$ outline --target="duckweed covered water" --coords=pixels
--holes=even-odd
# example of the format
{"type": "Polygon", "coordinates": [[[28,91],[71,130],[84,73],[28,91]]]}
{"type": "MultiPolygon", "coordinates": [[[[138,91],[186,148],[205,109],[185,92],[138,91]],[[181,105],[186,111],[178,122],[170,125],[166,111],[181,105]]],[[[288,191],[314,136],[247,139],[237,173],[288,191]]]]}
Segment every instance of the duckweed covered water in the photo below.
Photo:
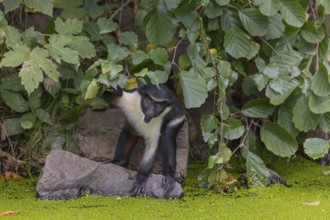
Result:
{"type": "Polygon", "coordinates": [[[6,187],[4,182],[0,181],[0,213],[13,210],[17,215],[10,217],[0,217],[0,219],[93,219],[190,219],[288,219],[330,219],[330,176],[323,175],[324,171],[330,170],[330,167],[324,167],[312,161],[297,158],[288,163],[284,160],[278,161],[275,165],[275,170],[293,186],[289,188],[277,185],[266,188],[254,188],[248,189],[244,188],[232,194],[217,194],[197,187],[197,177],[203,166],[195,165],[189,167],[185,189],[185,196],[180,200],[165,200],[145,198],[113,197],[105,197],[89,195],[74,200],[58,201],[37,200],[35,186],[38,179],[26,179],[20,182],[9,182],[9,187],[6,187]]]}

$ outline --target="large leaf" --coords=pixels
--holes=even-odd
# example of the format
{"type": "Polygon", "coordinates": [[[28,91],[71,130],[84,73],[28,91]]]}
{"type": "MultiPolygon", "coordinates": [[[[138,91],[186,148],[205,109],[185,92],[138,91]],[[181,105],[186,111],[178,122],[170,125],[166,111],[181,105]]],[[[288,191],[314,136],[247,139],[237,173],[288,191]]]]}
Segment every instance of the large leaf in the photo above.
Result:
{"type": "Polygon", "coordinates": [[[314,113],[319,114],[323,114],[329,112],[330,112],[330,97],[323,97],[312,94],[309,98],[309,102],[308,102],[310,110],[314,113]]]}
{"type": "Polygon", "coordinates": [[[284,1],[280,1],[280,11],[284,20],[290,25],[294,26],[295,27],[302,27],[306,20],[305,11],[301,4],[300,4],[299,0],[282,0],[284,1]]]}
{"type": "Polygon", "coordinates": [[[26,101],[20,93],[9,91],[2,89],[1,90],[1,95],[2,99],[8,107],[9,107],[14,111],[21,113],[28,111],[29,109],[28,105],[26,101]]]}
{"type": "Polygon", "coordinates": [[[147,76],[151,81],[151,83],[155,85],[165,83],[168,81],[169,73],[165,71],[155,70],[157,71],[149,71],[147,72],[147,76]]]}
{"type": "Polygon", "coordinates": [[[258,6],[261,13],[267,16],[271,16],[276,14],[279,8],[279,0],[255,0],[254,3],[254,4],[258,6]]]}
{"type": "Polygon", "coordinates": [[[151,60],[156,64],[161,65],[165,65],[168,61],[168,56],[167,51],[163,48],[154,48],[156,49],[152,49],[149,53],[151,60]]]}
{"type": "Polygon", "coordinates": [[[2,89],[10,91],[19,92],[23,90],[24,90],[24,88],[21,83],[21,81],[18,75],[19,74],[12,74],[8,75],[1,84],[0,87],[2,89]]]}
{"type": "Polygon", "coordinates": [[[278,124],[276,123],[270,122],[266,122],[262,127],[260,133],[261,139],[265,145],[268,150],[277,155],[283,157],[289,157],[293,155],[294,155],[298,148],[298,144],[294,138],[283,128],[278,124]]]}
{"type": "Polygon", "coordinates": [[[241,30],[237,28],[232,28],[227,32],[225,34],[224,41],[224,45],[226,52],[230,54],[232,57],[237,58],[242,58],[248,56],[250,53],[251,48],[253,45],[251,41],[249,36],[241,30]]]}
{"type": "Polygon", "coordinates": [[[224,125],[223,130],[223,134],[226,139],[231,140],[237,139],[241,137],[243,134],[245,130],[243,125],[241,121],[237,119],[234,119],[229,121],[224,125]]]}
{"type": "Polygon", "coordinates": [[[232,28],[236,28],[240,29],[243,28],[242,24],[239,18],[237,10],[234,10],[229,8],[225,8],[222,16],[221,17],[221,23],[222,29],[226,32],[227,32],[232,28]]]}
{"type": "Polygon", "coordinates": [[[114,31],[118,28],[118,24],[113,22],[110,22],[108,19],[104,18],[99,18],[97,22],[97,24],[99,28],[100,31],[98,32],[101,34],[109,33],[114,31]]]}
{"type": "Polygon", "coordinates": [[[323,114],[320,116],[320,121],[319,125],[323,132],[330,132],[330,112],[323,114]]]}
{"type": "Polygon", "coordinates": [[[95,82],[97,81],[92,80],[94,81],[91,81],[87,88],[87,90],[84,98],[87,100],[88,99],[90,99],[95,98],[99,90],[99,85],[95,82]]]}
{"type": "Polygon", "coordinates": [[[280,73],[284,74],[285,73],[290,73],[290,72],[294,66],[295,67],[299,65],[303,58],[302,54],[296,51],[292,50],[287,50],[289,51],[283,51],[279,53],[278,53],[270,58],[270,62],[272,65],[273,66],[277,67],[280,73]]]}
{"type": "Polygon", "coordinates": [[[269,99],[270,97],[270,103],[274,105],[279,105],[283,103],[290,95],[299,85],[299,83],[297,80],[293,80],[289,81],[278,79],[280,80],[274,80],[270,82],[266,89],[266,95],[269,99]]]}
{"type": "Polygon", "coordinates": [[[315,28],[316,24],[314,22],[310,21],[309,21],[302,27],[301,32],[302,37],[308,42],[311,43],[320,43],[323,39],[325,37],[325,33],[323,27],[315,28]]]}
{"type": "Polygon", "coordinates": [[[24,0],[24,2],[28,7],[33,8],[47,15],[52,16],[53,3],[53,0],[41,0],[43,1],[37,0],[24,0]]]}
{"type": "Polygon", "coordinates": [[[320,119],[320,116],[310,111],[308,104],[305,97],[301,96],[297,101],[297,102],[293,109],[293,121],[295,125],[295,126],[298,130],[306,132],[312,129],[315,129],[320,119]]]}
{"type": "Polygon", "coordinates": [[[28,58],[30,51],[31,50],[27,47],[23,45],[18,45],[20,44],[13,46],[13,50],[11,50],[5,53],[4,56],[1,61],[0,66],[11,67],[16,67],[20,65],[28,58]]]}
{"type": "Polygon", "coordinates": [[[274,106],[270,104],[268,99],[255,99],[248,102],[242,107],[241,112],[245,115],[252,118],[265,118],[271,115],[273,112],[275,108],[274,106]]]}
{"type": "Polygon", "coordinates": [[[112,62],[116,62],[121,61],[126,58],[129,54],[130,53],[129,50],[124,47],[122,47],[118,45],[113,44],[109,44],[108,46],[107,44],[107,48],[109,55],[109,57],[112,62]]]}
{"type": "Polygon", "coordinates": [[[329,141],[318,138],[308,138],[310,139],[306,139],[303,145],[304,147],[304,151],[307,155],[313,159],[318,159],[324,157],[324,155],[328,153],[329,151],[330,146],[329,141]]]}
{"type": "Polygon", "coordinates": [[[261,14],[260,13],[256,8],[246,8],[238,11],[239,13],[239,17],[245,29],[253,36],[262,36],[266,34],[268,29],[268,23],[269,25],[268,19],[267,17],[261,14]]]}
{"type": "Polygon", "coordinates": [[[146,27],[146,35],[149,41],[157,45],[164,45],[170,42],[173,38],[175,31],[176,31],[177,21],[172,18],[172,17],[165,13],[159,12],[158,12],[151,15],[146,27]]]}
{"type": "Polygon", "coordinates": [[[281,105],[278,111],[278,117],[277,121],[279,125],[288,131],[292,137],[296,137],[299,133],[299,132],[295,127],[292,120],[293,114],[292,115],[292,110],[286,106],[285,105],[281,105]]]}
{"type": "Polygon", "coordinates": [[[21,4],[23,0],[4,0],[3,2],[5,10],[5,13],[7,13],[12,10],[16,9],[21,4]]]}
{"type": "Polygon", "coordinates": [[[186,107],[189,108],[193,108],[200,107],[205,101],[207,97],[207,89],[205,81],[198,76],[198,75],[191,71],[181,71],[179,75],[182,88],[184,96],[184,102],[186,107]]]}
{"type": "Polygon", "coordinates": [[[49,44],[45,46],[49,51],[50,55],[59,63],[62,61],[73,64],[79,64],[79,59],[77,51],[75,51],[69,48],[68,47],[72,40],[68,37],[64,35],[51,35],[49,39],[49,44]]]}
{"type": "Polygon", "coordinates": [[[42,109],[37,109],[36,111],[36,115],[39,120],[50,125],[54,125],[53,124],[51,117],[49,113],[42,109]]]}
{"type": "Polygon", "coordinates": [[[283,34],[285,30],[285,26],[283,23],[282,18],[280,14],[276,14],[272,16],[271,16],[268,18],[269,20],[268,30],[265,36],[264,35],[265,39],[270,40],[276,39],[280,38],[283,34]]]}
{"type": "Polygon", "coordinates": [[[323,5],[323,6],[325,9],[325,13],[330,14],[330,1],[326,0],[318,0],[317,2],[322,5],[323,5]]]}
{"type": "Polygon", "coordinates": [[[136,34],[135,33],[131,31],[126,31],[128,32],[125,32],[118,36],[118,38],[119,42],[130,47],[131,48],[137,48],[138,39],[136,34]]]}
{"type": "Polygon", "coordinates": [[[10,119],[4,119],[3,123],[4,129],[6,133],[6,135],[11,136],[11,135],[15,135],[19,134],[23,132],[23,129],[20,124],[21,122],[21,118],[12,118],[10,119]]]}
{"type": "Polygon", "coordinates": [[[251,151],[247,151],[246,156],[246,160],[247,172],[249,173],[252,171],[254,171],[259,175],[263,177],[269,177],[269,171],[267,167],[265,165],[262,159],[258,156],[252,152],[251,151]]]}
{"type": "Polygon", "coordinates": [[[210,132],[217,128],[219,124],[219,120],[213,115],[203,115],[200,122],[201,128],[203,132],[210,132]]]}
{"type": "Polygon", "coordinates": [[[47,76],[56,81],[59,79],[59,73],[56,68],[55,64],[52,62],[47,58],[49,55],[47,50],[39,48],[40,47],[35,47],[31,52],[29,58],[24,62],[20,71],[19,74],[22,83],[29,94],[31,93],[39,86],[40,82],[42,82],[44,78],[43,74],[44,72],[47,76]]]}
{"type": "Polygon", "coordinates": [[[329,74],[327,69],[323,63],[322,62],[319,66],[319,69],[317,73],[313,76],[311,84],[311,88],[314,93],[319,96],[328,96],[330,93],[330,87],[329,74]]]}
{"type": "Polygon", "coordinates": [[[91,43],[90,43],[88,38],[84,36],[75,36],[73,37],[71,36],[72,41],[71,42],[69,45],[70,48],[73,49],[78,52],[79,56],[83,58],[90,58],[95,56],[96,55],[96,51],[94,45],[91,43]]]}
{"type": "Polygon", "coordinates": [[[83,25],[83,21],[76,19],[68,19],[63,22],[63,20],[59,17],[57,17],[55,21],[55,29],[59,34],[70,35],[78,34],[82,31],[83,25]]]}

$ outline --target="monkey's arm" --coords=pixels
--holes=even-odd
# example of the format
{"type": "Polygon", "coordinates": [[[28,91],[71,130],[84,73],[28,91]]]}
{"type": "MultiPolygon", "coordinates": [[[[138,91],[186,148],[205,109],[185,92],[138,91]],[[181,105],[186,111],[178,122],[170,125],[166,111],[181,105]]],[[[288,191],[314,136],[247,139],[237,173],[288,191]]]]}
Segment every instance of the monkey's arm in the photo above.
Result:
{"type": "Polygon", "coordinates": [[[128,166],[130,157],[133,150],[137,142],[138,138],[135,134],[133,134],[131,127],[127,124],[125,124],[120,134],[115,152],[114,158],[111,161],[111,162],[120,166],[126,167],[128,166]]]}

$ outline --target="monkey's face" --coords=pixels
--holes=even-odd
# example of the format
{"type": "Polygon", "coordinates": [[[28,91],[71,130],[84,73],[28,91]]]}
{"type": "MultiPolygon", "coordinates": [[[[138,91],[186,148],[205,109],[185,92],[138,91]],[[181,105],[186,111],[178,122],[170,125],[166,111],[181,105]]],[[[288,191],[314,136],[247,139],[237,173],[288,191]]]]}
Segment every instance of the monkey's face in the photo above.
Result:
{"type": "Polygon", "coordinates": [[[155,100],[152,97],[148,96],[144,96],[146,97],[142,97],[141,104],[141,108],[144,115],[144,121],[147,123],[151,121],[151,119],[152,119],[159,116],[165,109],[171,105],[172,104],[167,101],[155,100]]]}

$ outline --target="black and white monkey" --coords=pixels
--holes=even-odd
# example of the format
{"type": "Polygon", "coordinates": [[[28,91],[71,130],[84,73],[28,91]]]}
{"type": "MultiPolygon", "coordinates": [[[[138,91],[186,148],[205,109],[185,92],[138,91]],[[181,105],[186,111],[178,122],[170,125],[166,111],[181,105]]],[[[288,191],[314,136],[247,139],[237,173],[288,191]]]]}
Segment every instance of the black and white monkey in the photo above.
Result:
{"type": "Polygon", "coordinates": [[[175,183],[176,159],[176,137],[185,119],[185,112],[184,108],[179,101],[165,85],[146,85],[130,91],[117,90],[118,97],[114,102],[124,113],[127,119],[127,122],[121,132],[118,141],[114,157],[111,162],[118,165],[125,167],[129,164],[129,160],[134,147],[139,137],[144,138],[145,147],[138,171],[133,184],[130,190],[130,195],[134,196],[143,195],[148,177],[151,171],[158,152],[158,148],[160,148],[163,161],[163,176],[164,174],[163,185],[165,195],[173,189],[175,183]]]}

